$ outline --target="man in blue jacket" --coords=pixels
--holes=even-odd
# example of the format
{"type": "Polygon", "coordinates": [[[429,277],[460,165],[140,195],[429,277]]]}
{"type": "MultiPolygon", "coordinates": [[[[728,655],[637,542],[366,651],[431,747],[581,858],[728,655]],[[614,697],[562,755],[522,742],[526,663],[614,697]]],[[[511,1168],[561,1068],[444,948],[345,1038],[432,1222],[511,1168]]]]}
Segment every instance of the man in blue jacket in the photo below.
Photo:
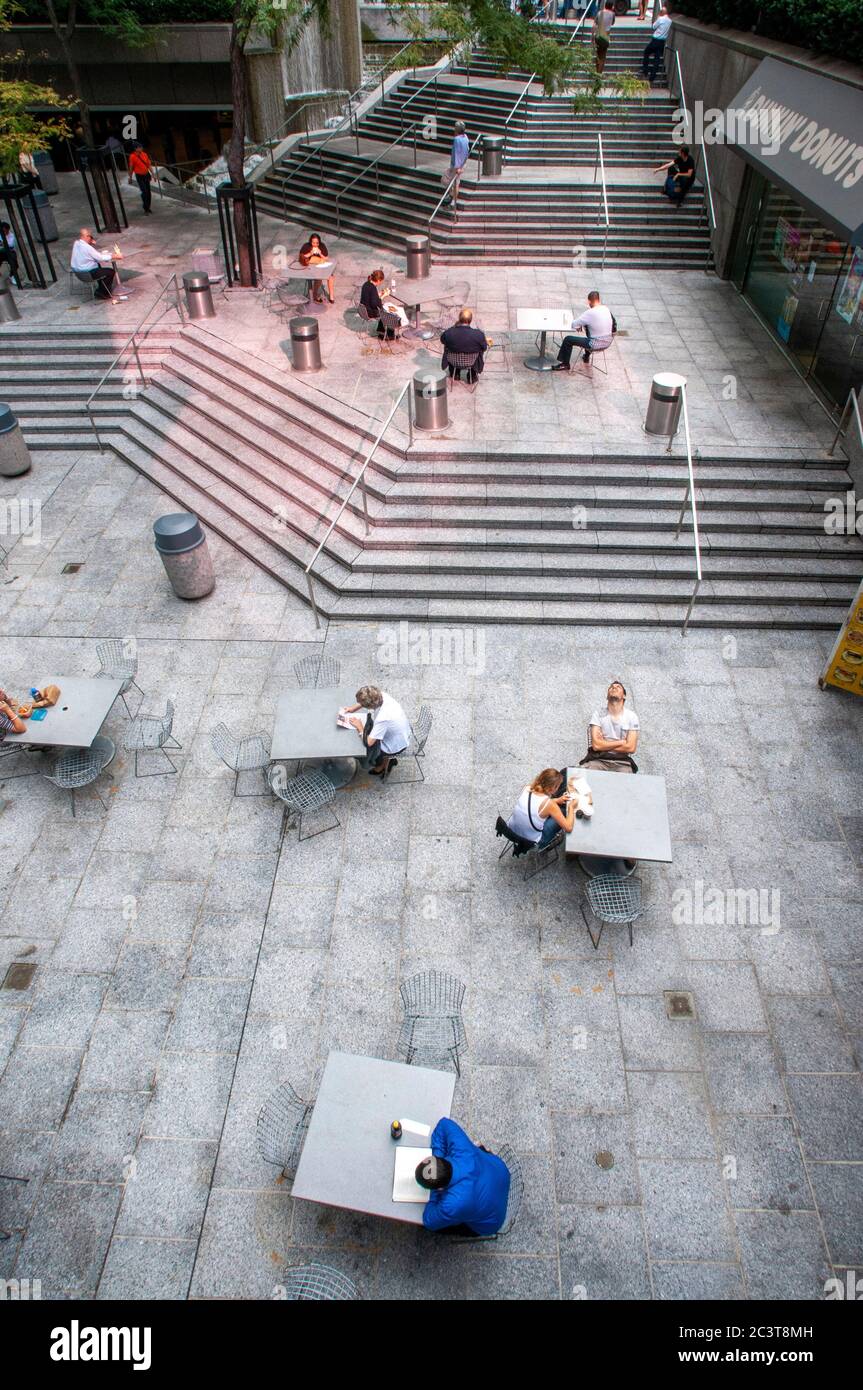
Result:
{"type": "Polygon", "coordinates": [[[456,1123],[448,1118],[441,1118],[431,1136],[432,1157],[418,1164],[415,1176],[419,1185],[430,1190],[430,1198],[423,1211],[423,1225],[430,1230],[458,1228],[466,1234],[491,1235],[497,1232],[505,1221],[511,1176],[502,1159],[474,1143],[456,1123]]]}

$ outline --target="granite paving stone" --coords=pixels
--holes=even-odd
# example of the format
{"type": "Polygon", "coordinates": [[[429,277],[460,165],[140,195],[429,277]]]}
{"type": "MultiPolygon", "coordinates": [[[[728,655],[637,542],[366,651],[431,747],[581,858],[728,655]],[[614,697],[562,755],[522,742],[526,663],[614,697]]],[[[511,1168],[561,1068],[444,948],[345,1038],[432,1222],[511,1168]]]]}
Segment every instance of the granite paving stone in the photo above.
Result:
{"type": "Polygon", "coordinates": [[[809,1165],[809,1173],[818,1207],[823,1223],[829,1252],[834,1265],[849,1265],[859,1267],[863,1264],[863,1163],[834,1163],[814,1162],[809,1165]]]}
{"type": "Polygon", "coordinates": [[[721,1261],[733,1260],[735,1253],[732,1227],[717,1163],[682,1160],[642,1159],[637,1164],[644,1195],[644,1213],[649,1250],[652,1258],[669,1260],[706,1259],[721,1261]]]}
{"type": "Polygon", "coordinates": [[[735,1220],[748,1299],[769,1301],[780,1300],[805,1301],[822,1299],[830,1270],[817,1215],[807,1212],[782,1213],[762,1211],[736,1212],[735,1220]]]}

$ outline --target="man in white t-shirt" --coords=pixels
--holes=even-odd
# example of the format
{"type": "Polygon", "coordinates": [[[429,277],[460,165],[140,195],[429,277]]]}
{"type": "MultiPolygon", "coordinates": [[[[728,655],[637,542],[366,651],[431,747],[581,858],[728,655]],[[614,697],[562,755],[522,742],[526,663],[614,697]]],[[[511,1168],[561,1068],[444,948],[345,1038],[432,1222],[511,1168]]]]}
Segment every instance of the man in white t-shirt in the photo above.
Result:
{"type": "Polygon", "coordinates": [[[621,682],[615,680],[607,690],[607,708],[603,711],[598,708],[591,714],[589,735],[590,747],[588,758],[583,761],[591,766],[602,767],[607,764],[609,770],[634,771],[633,756],[637,748],[639,733],[639,720],[635,711],[625,709],[626,691],[621,682]]]}
{"type": "Polygon", "coordinates": [[[371,774],[386,777],[391,769],[397,765],[397,755],[406,749],[411,737],[411,725],[403,709],[394,698],[374,686],[362,686],[356,693],[357,705],[345,708],[345,713],[352,714],[359,710],[371,712],[373,722],[369,731],[365,733],[367,719],[357,718],[351,721],[359,733],[363,735],[368,752],[366,766],[371,774]]]}
{"type": "Polygon", "coordinates": [[[652,82],[655,78],[658,70],[663,60],[665,45],[672,26],[672,20],[663,4],[657,17],[652,26],[652,36],[644,51],[642,63],[642,76],[652,82]]]}
{"type": "Polygon", "coordinates": [[[589,293],[588,300],[589,308],[571,326],[576,332],[565,337],[559,350],[557,361],[552,369],[569,371],[573,349],[578,346],[583,349],[582,359],[586,364],[590,363],[592,345],[598,339],[607,347],[613,335],[617,330],[616,322],[610,310],[601,303],[599,292],[594,290],[589,293]]]}

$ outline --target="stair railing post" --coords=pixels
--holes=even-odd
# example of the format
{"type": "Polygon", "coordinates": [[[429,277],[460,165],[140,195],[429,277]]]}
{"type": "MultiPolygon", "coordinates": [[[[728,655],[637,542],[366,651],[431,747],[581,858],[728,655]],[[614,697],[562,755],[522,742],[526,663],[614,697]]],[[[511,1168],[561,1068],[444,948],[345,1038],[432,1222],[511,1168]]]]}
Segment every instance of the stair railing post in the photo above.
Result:
{"type": "Polygon", "coordinates": [[[365,471],[363,471],[361,478],[361,484],[365,530],[367,536],[370,531],[367,503],[367,497],[365,479],[365,471]]]}
{"type": "Polygon", "coordinates": [[[306,575],[310,601],[314,616],[317,629],[320,628],[320,622],[319,615],[316,603],[311,575],[307,571],[306,575]]]}
{"type": "Polygon", "coordinates": [[[417,128],[416,123],[414,123],[413,130],[413,160],[414,168],[417,169],[417,128]]]}
{"type": "Polygon", "coordinates": [[[137,339],[133,338],[132,345],[142,386],[146,386],[146,379],[143,370],[140,358],[137,339]]]}

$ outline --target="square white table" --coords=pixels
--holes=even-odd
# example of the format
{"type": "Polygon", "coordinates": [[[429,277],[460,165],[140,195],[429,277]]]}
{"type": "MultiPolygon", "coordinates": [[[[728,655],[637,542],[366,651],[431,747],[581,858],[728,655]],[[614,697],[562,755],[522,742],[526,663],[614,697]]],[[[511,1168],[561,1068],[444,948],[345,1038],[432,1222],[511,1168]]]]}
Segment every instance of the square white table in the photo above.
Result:
{"type": "MultiPolygon", "coordinates": [[[[362,738],[354,729],[343,729],[336,725],[338,708],[356,704],[356,687],[321,688],[290,690],[278,698],[271,746],[271,760],[276,761],[320,761],[321,769],[334,785],[342,786],[356,773],[356,763],[347,761],[366,757],[366,750],[362,738]]],[[[357,718],[364,719],[367,711],[357,711],[357,718]]]]}
{"type": "Polygon", "coordinates": [[[33,686],[43,691],[48,684],[58,685],[61,695],[56,705],[48,709],[44,719],[36,722],[28,719],[24,733],[6,735],[5,745],[16,744],[29,747],[89,748],[98,735],[122,688],[122,681],[108,678],[87,678],[50,675],[33,686]]]}
{"type": "Polygon", "coordinates": [[[567,779],[576,774],[585,776],[593,795],[594,815],[589,819],[575,819],[573,830],[566,835],[565,850],[568,854],[671,863],[672,855],[665,782],[662,776],[621,773],[579,768],[568,768],[567,779]]]}
{"type": "Polygon", "coordinates": [[[552,369],[555,359],[546,355],[546,338],[548,332],[570,332],[573,321],[572,309],[548,309],[518,308],[517,313],[517,326],[519,330],[540,332],[540,348],[539,355],[525,359],[524,363],[529,369],[537,371],[547,371],[552,369]]]}
{"type": "MultiPolygon", "coordinates": [[[[409,1119],[434,1127],[439,1119],[450,1114],[455,1082],[455,1074],[336,1051],[329,1053],[292,1189],[292,1197],[420,1225],[425,1203],[392,1202],[395,1144],[390,1135],[391,1121],[409,1119]]],[[[420,1141],[407,1135],[399,1142],[417,1145],[420,1141]]]]}

